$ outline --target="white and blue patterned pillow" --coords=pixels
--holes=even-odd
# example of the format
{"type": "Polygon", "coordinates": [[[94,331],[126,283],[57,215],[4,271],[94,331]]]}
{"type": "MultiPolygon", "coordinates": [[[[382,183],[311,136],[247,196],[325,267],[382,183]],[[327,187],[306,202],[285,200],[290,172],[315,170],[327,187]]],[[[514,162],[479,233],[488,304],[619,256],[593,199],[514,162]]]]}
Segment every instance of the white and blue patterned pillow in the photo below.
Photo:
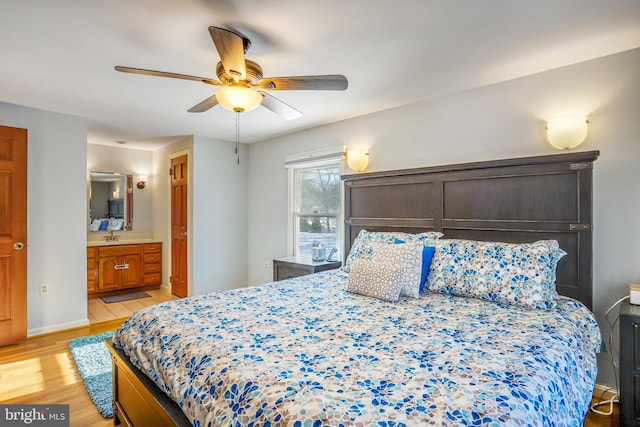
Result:
{"type": "Polygon", "coordinates": [[[399,298],[402,287],[402,272],[400,267],[390,263],[382,263],[360,258],[354,261],[349,275],[347,281],[347,291],[353,293],[359,294],[391,302],[397,302],[399,298]]]}
{"type": "Polygon", "coordinates": [[[373,243],[395,243],[397,239],[405,242],[418,241],[422,242],[424,246],[433,246],[433,242],[444,234],[437,232],[427,232],[416,234],[401,232],[374,232],[363,229],[359,233],[352,245],[348,256],[345,262],[344,271],[349,272],[352,264],[355,259],[362,258],[369,260],[373,258],[373,243]]]}
{"type": "Polygon", "coordinates": [[[124,219],[120,218],[111,218],[108,220],[107,231],[118,231],[123,229],[124,221],[124,219]]]}
{"type": "Polygon", "coordinates": [[[421,241],[411,241],[413,242],[388,244],[386,243],[373,243],[373,262],[376,264],[388,264],[399,268],[401,272],[401,287],[400,296],[404,296],[414,298],[419,298],[421,280],[423,249],[424,247],[421,241]]]}
{"type": "Polygon", "coordinates": [[[532,243],[514,244],[508,243],[450,239],[435,241],[436,251],[430,267],[427,283],[430,292],[472,297],[501,304],[516,305],[531,309],[550,309],[556,306],[557,294],[555,284],[557,263],[566,253],[560,249],[557,240],[543,240],[532,243]]]}

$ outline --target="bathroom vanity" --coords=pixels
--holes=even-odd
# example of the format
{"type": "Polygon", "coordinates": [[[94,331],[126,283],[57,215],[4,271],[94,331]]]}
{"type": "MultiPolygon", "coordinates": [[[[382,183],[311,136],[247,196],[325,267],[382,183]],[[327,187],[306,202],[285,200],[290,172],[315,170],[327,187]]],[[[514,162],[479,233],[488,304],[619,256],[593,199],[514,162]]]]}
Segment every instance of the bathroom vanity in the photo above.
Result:
{"type": "Polygon", "coordinates": [[[144,243],[122,243],[91,245],[87,247],[87,277],[88,297],[92,298],[140,290],[158,289],[162,282],[162,242],[146,242],[144,243]]]}

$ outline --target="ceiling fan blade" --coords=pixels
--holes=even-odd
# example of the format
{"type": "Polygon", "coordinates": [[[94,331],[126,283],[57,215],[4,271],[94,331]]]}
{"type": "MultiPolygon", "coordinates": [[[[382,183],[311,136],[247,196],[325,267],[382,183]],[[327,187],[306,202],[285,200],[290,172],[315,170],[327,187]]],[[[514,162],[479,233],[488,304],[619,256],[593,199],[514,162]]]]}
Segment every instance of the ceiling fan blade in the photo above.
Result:
{"type": "Polygon", "coordinates": [[[259,91],[263,98],[261,105],[272,111],[287,120],[292,120],[300,117],[302,113],[279,99],[265,92],[259,91]]]}
{"type": "Polygon", "coordinates": [[[175,73],[165,72],[145,69],[128,67],[122,66],[115,66],[115,70],[122,72],[137,74],[156,76],[172,78],[202,82],[208,84],[219,86],[223,85],[222,83],[216,80],[208,78],[188,75],[175,73]]]}
{"type": "Polygon", "coordinates": [[[219,103],[215,95],[215,94],[210,97],[204,100],[198,104],[188,110],[188,112],[196,113],[208,111],[211,108],[215,106],[219,103]]]}
{"type": "Polygon", "coordinates": [[[342,75],[319,75],[315,76],[302,76],[280,77],[265,77],[253,86],[259,88],[270,90],[345,90],[348,86],[348,81],[346,77],[342,75]]]}
{"type": "Polygon", "coordinates": [[[220,57],[222,63],[226,72],[230,76],[237,76],[238,80],[242,80],[246,79],[246,68],[244,54],[251,44],[249,39],[238,33],[222,28],[210,26],[209,30],[211,37],[220,57]]]}

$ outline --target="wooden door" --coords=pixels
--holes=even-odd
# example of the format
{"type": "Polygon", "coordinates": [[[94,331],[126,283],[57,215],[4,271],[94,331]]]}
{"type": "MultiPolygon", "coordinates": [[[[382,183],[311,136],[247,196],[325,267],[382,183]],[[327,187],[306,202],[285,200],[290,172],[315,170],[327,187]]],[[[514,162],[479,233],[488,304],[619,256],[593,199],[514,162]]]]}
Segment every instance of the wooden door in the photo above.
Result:
{"type": "Polygon", "coordinates": [[[187,258],[187,232],[188,228],[187,215],[188,195],[187,191],[188,187],[188,169],[187,165],[188,159],[187,155],[185,155],[171,159],[171,281],[172,293],[179,297],[185,297],[188,295],[187,258]]]}
{"type": "Polygon", "coordinates": [[[27,330],[27,130],[0,126],[0,345],[6,345],[26,340],[27,330]]]}

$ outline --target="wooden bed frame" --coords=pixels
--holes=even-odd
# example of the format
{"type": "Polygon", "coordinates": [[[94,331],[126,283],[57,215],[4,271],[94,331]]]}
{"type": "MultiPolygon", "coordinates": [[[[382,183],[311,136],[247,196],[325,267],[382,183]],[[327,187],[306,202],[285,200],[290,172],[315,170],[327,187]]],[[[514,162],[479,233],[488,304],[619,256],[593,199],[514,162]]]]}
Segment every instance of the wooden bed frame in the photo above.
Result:
{"type": "MultiPolygon", "coordinates": [[[[600,152],[585,152],[470,163],[343,176],[345,188],[345,254],[349,253],[352,242],[362,228],[375,231],[391,230],[412,232],[441,231],[445,237],[491,241],[528,242],[544,239],[556,239],[568,254],[559,261],[557,272],[557,288],[559,293],[580,300],[588,307],[592,308],[592,167],[600,152]]],[[[113,379],[114,425],[138,426],[191,425],[178,406],[145,375],[133,366],[126,355],[106,340],[113,359],[113,379]]]]}

